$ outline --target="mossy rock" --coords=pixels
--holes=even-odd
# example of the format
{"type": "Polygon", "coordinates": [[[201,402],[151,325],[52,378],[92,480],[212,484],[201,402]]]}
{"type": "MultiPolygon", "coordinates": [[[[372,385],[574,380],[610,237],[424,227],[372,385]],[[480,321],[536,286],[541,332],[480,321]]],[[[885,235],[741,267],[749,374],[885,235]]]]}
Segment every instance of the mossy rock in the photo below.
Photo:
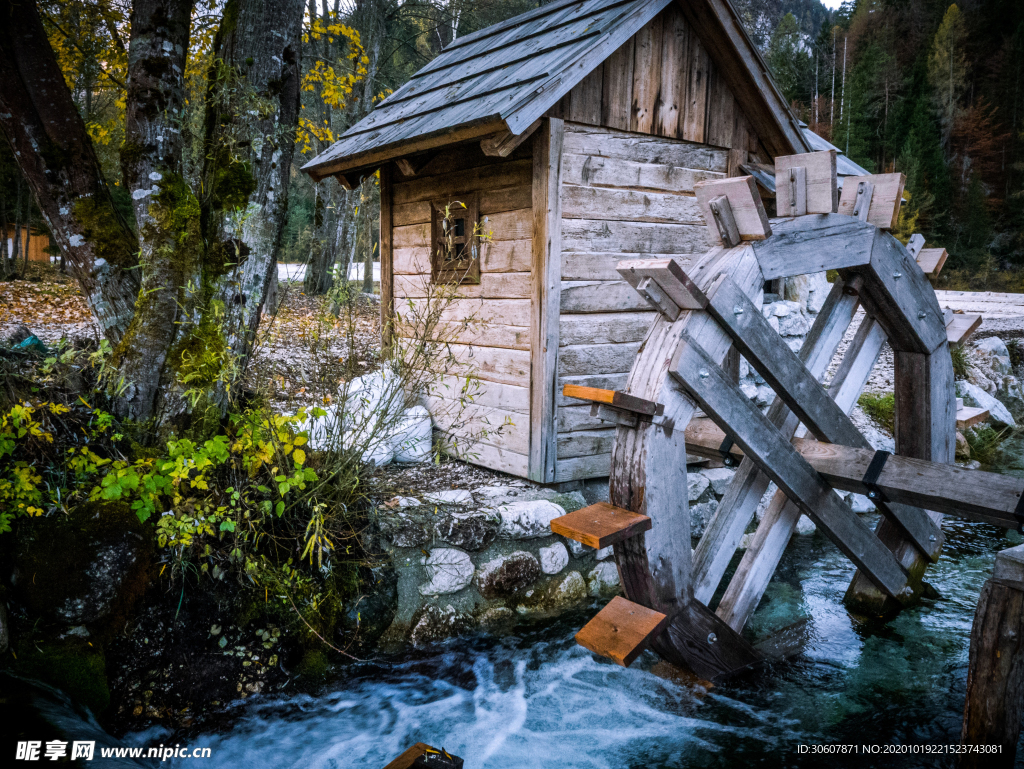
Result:
{"type": "Polygon", "coordinates": [[[310,679],[321,680],[325,679],[330,669],[330,663],[325,653],[320,650],[308,650],[303,656],[297,667],[297,672],[304,677],[310,679]]]}
{"type": "Polygon", "coordinates": [[[141,523],[135,513],[124,503],[96,502],[79,506],[68,516],[26,520],[19,525],[11,580],[15,599],[25,606],[30,614],[55,622],[78,625],[123,615],[141,598],[145,591],[154,554],[152,527],[141,523]]]}
{"type": "Polygon", "coordinates": [[[102,714],[110,704],[110,692],[106,675],[105,657],[100,647],[78,638],[62,641],[27,642],[19,645],[16,659],[10,667],[11,672],[23,677],[37,680],[50,685],[64,692],[74,701],[89,708],[97,715],[102,714]]]}

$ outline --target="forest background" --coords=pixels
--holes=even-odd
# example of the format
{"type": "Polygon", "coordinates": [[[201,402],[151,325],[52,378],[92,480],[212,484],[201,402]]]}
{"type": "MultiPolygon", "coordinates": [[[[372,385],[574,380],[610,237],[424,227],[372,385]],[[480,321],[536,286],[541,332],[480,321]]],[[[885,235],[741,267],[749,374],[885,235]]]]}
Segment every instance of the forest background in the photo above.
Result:
{"type": "MultiPolygon", "coordinates": [[[[923,233],[930,244],[945,246],[950,254],[945,286],[981,290],[1023,290],[1024,282],[1024,4],[1010,0],[855,0],[832,11],[816,0],[732,0],[799,119],[871,172],[903,172],[907,179],[903,230],[923,233]]],[[[456,38],[542,4],[535,0],[308,0],[302,32],[302,108],[290,181],[288,218],[277,261],[306,263],[305,292],[324,294],[352,263],[370,264],[377,256],[379,197],[375,183],[347,192],[332,178],[315,185],[299,169],[456,38]]],[[[119,153],[124,141],[128,25],[131,8],[129,0],[38,0],[44,25],[76,104],[86,122],[117,205],[130,225],[135,223],[131,199],[121,180],[119,153]]],[[[46,226],[7,145],[0,143],[0,244],[11,240],[15,253],[28,253],[21,223],[45,233],[46,226]]],[[[190,121],[201,122],[212,46],[223,8],[217,0],[205,0],[194,12],[188,72],[189,104],[198,105],[190,121]]],[[[20,273],[19,260],[0,260],[0,272],[11,278],[20,273]]],[[[372,270],[364,270],[363,290],[372,290],[372,270]]]]}

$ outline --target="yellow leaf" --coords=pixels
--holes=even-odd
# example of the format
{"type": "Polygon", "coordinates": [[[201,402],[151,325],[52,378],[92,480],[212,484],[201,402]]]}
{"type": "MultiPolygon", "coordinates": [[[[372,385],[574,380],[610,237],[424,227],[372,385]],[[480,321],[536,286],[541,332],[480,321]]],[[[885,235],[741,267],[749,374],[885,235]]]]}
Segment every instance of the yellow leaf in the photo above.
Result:
{"type": "Polygon", "coordinates": [[[293,458],[296,464],[300,465],[304,464],[306,457],[305,452],[301,449],[295,449],[293,453],[293,458]]]}

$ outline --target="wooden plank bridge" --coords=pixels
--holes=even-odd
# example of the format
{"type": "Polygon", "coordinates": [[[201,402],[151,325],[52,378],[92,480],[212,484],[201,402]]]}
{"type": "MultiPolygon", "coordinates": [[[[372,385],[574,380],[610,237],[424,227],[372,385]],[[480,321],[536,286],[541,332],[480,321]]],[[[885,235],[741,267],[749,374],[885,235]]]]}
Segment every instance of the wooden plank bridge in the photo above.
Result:
{"type": "MultiPolygon", "coordinates": [[[[748,670],[788,650],[788,641],[774,640],[755,649],[741,634],[773,575],[803,513],[858,567],[845,598],[853,612],[882,617],[918,600],[927,566],[937,560],[943,546],[942,517],[948,514],[1011,528],[1021,527],[1024,480],[953,466],[956,424],[979,418],[956,401],[950,347],[963,344],[982,318],[941,309],[927,276],[939,274],[946,257],[944,249],[924,249],[924,238],[915,234],[906,248],[887,231],[896,222],[904,181],[899,173],[848,179],[839,200],[834,151],[777,159],[780,218],[769,222],[749,176],[697,184],[697,200],[719,245],[684,270],[672,259],[622,261],[616,269],[658,312],[621,393],[566,385],[563,395],[591,402],[593,415],[616,425],[608,504],[595,505],[552,521],[552,530],[593,547],[612,546],[626,597],[613,600],[576,635],[582,646],[627,666],[646,648],[710,681],[748,670]],[[765,280],[835,269],[840,274],[798,354],[773,330],[753,301],[765,280]],[[895,454],[874,450],[848,417],[886,342],[895,353],[895,454]],[[722,459],[738,468],[728,490],[692,553],[686,474],[686,454],[722,459]],[[778,395],[765,414],[739,389],[734,362],[740,353],[778,395]],[[711,604],[770,481],[778,488],[716,607],[711,604]],[[867,494],[883,514],[875,531],[854,514],[835,489],[867,494]],[[820,383],[859,308],[866,315],[827,389],[820,383]]],[[[1013,642],[1013,681],[999,678],[997,656],[1007,648],[1005,625],[1024,632],[1024,559],[1001,555],[1001,575],[986,586],[976,620],[964,728],[964,741],[1004,743],[1012,761],[1024,699],[1024,659],[1013,642]],[[1017,564],[1010,578],[1005,563],[1017,564]]]]}

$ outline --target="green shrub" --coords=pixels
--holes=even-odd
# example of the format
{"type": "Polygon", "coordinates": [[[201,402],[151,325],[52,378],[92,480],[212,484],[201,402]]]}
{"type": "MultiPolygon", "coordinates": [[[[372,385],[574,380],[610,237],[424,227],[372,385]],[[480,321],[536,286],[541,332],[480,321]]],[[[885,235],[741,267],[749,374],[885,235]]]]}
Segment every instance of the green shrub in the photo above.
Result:
{"type": "Polygon", "coordinates": [[[963,434],[970,448],[970,459],[975,460],[984,465],[989,465],[994,462],[999,446],[1013,434],[1012,428],[1008,427],[998,431],[988,424],[981,424],[967,430],[963,434]]]}
{"type": "Polygon", "coordinates": [[[870,393],[863,393],[858,400],[859,405],[868,416],[890,433],[894,433],[895,399],[892,393],[881,395],[870,393]]]}
{"type": "Polygon", "coordinates": [[[970,364],[966,352],[966,348],[962,345],[949,347],[955,379],[960,380],[968,380],[970,364]]]}

